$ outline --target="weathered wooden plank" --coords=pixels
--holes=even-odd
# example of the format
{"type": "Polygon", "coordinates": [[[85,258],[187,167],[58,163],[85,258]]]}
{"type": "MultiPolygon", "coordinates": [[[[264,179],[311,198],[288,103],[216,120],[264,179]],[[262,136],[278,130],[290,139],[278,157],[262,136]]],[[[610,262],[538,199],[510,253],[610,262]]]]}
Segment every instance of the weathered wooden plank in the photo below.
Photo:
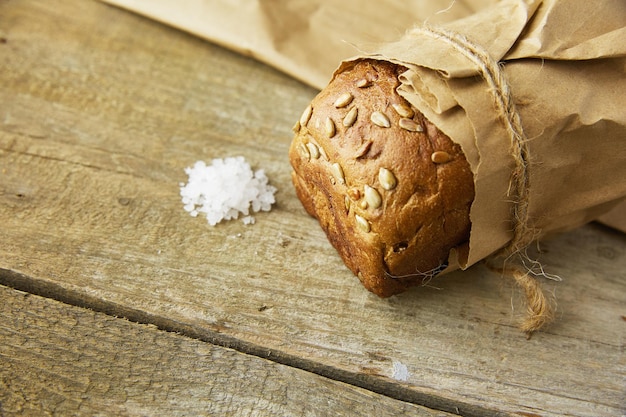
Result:
{"type": "Polygon", "coordinates": [[[0,288],[0,414],[4,416],[79,415],[134,415],[299,416],[310,415],[361,416],[365,415],[388,416],[402,415],[440,417],[453,415],[399,401],[307,372],[175,334],[159,330],[154,326],[142,325],[3,287],[0,288]]]}
{"type": "Polygon", "coordinates": [[[624,414],[624,326],[626,243],[624,236],[592,224],[545,243],[541,259],[550,272],[563,276],[563,283],[545,283],[559,300],[559,321],[527,342],[514,326],[520,313],[519,294],[505,280],[480,266],[432,281],[432,285],[383,301],[365,292],[340,261],[313,220],[305,215],[290,185],[287,149],[291,136],[289,128],[315,92],[258,63],[154,23],[97,3],[84,1],[0,2],[0,134],[0,281],[21,288],[167,328],[303,368],[401,398],[464,414],[613,415],[624,414]],[[254,227],[232,222],[213,228],[183,212],[177,185],[186,179],[182,169],[196,160],[242,154],[257,168],[264,168],[279,191],[274,211],[260,215],[254,227]]]}

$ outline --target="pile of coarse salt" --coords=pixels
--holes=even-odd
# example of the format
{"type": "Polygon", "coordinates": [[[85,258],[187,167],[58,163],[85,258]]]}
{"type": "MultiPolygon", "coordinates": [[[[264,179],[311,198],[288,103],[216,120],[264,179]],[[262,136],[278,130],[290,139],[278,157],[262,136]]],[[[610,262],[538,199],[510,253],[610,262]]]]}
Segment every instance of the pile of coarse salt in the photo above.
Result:
{"type": "Polygon", "coordinates": [[[250,214],[250,208],[252,212],[269,211],[275,200],[274,194],[278,189],[268,184],[268,179],[263,169],[253,172],[249,164],[245,161],[244,157],[239,156],[222,159],[213,159],[211,165],[207,165],[202,161],[197,161],[194,166],[184,169],[189,178],[187,184],[181,183],[180,193],[185,210],[195,217],[200,213],[205,214],[209,224],[213,226],[224,220],[236,219],[243,213],[243,224],[252,224],[256,221],[250,214]]]}

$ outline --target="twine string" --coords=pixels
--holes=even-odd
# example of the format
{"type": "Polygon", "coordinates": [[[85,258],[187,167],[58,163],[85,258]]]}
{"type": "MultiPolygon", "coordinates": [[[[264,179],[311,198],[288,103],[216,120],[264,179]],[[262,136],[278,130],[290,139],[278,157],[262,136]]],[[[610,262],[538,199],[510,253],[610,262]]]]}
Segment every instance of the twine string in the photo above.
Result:
{"type": "Polygon", "coordinates": [[[513,201],[512,215],[513,235],[508,245],[492,257],[491,262],[497,258],[502,259],[502,267],[490,267],[504,275],[512,277],[525,294],[528,310],[526,317],[520,327],[529,335],[550,321],[554,311],[546,297],[537,279],[521,266],[505,265],[515,255],[521,258],[527,256],[525,250],[536,238],[536,230],[530,226],[529,215],[529,192],[530,194],[528,167],[529,163],[529,151],[520,116],[516,108],[510,88],[501,65],[491,57],[486,50],[472,42],[462,35],[442,28],[422,27],[414,29],[447,43],[476,65],[494,98],[494,103],[510,140],[511,154],[514,158],[515,166],[512,172],[507,196],[513,201]]]}

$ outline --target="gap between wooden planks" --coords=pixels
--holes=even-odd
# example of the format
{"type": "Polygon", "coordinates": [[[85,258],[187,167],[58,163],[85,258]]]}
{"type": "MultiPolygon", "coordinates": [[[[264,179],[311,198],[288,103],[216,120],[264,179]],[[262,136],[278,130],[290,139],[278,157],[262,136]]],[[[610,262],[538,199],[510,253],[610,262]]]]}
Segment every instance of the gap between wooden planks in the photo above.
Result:
{"type": "Polygon", "coordinates": [[[152,326],[144,326],[0,286],[0,354],[2,361],[0,372],[0,412],[3,416],[16,415],[41,415],[52,413],[59,415],[252,415],[301,416],[310,413],[317,415],[353,415],[446,417],[450,414],[399,401],[310,373],[185,337],[176,333],[165,333],[152,326]]]}
{"type": "MultiPolygon", "coordinates": [[[[172,334],[180,335],[218,347],[228,348],[247,355],[269,360],[275,363],[306,371],[328,379],[364,389],[389,398],[416,405],[415,412],[426,413],[417,415],[431,415],[444,416],[453,415],[437,409],[463,410],[466,416],[490,416],[494,411],[468,404],[460,403],[451,403],[447,400],[421,394],[413,390],[407,389],[393,382],[374,376],[348,372],[327,366],[304,357],[289,355],[279,351],[273,351],[228,336],[217,331],[198,328],[119,305],[108,304],[99,299],[73,293],[57,286],[4,270],[0,270],[0,283],[8,287],[0,290],[1,298],[7,302],[1,303],[7,309],[2,311],[8,322],[22,322],[21,326],[29,327],[27,316],[40,316],[44,320],[55,322],[55,315],[48,312],[44,315],[39,312],[46,309],[62,313],[63,307],[53,301],[58,301],[68,305],[88,310],[93,313],[83,312],[79,309],[65,308],[71,311],[71,315],[84,316],[86,321],[93,320],[94,313],[102,313],[111,317],[121,317],[135,323],[149,325],[172,334]],[[50,301],[29,298],[23,307],[18,305],[28,293],[50,301]],[[9,288],[17,289],[24,294],[15,301],[10,300],[13,295],[9,288]],[[16,317],[17,311],[25,317],[16,317]],[[424,405],[424,410],[420,410],[419,404],[424,405]]],[[[121,342],[133,343],[132,338],[124,334],[119,340],[109,341],[110,334],[91,334],[97,344],[99,339],[114,346],[121,342]]],[[[364,415],[347,407],[343,410],[335,410],[348,415],[364,415]]],[[[62,351],[68,347],[61,344],[57,348],[62,351]]],[[[393,407],[391,416],[401,408],[393,407]]],[[[97,320],[108,320],[103,316],[96,316],[97,320]]],[[[39,331],[47,327],[40,326],[32,330],[39,331]]],[[[229,362],[219,368],[225,368],[233,365],[229,362]]],[[[230,388],[226,386],[223,394],[228,394],[230,388]]],[[[142,349],[150,350],[151,346],[142,346],[142,349]]],[[[211,392],[220,390],[216,387],[211,392]]],[[[254,391],[247,394],[254,396],[254,391]]],[[[72,328],[64,330],[71,332],[72,328]]],[[[17,355],[16,360],[22,359],[17,355]]],[[[10,359],[12,355],[5,355],[10,359]]]]}

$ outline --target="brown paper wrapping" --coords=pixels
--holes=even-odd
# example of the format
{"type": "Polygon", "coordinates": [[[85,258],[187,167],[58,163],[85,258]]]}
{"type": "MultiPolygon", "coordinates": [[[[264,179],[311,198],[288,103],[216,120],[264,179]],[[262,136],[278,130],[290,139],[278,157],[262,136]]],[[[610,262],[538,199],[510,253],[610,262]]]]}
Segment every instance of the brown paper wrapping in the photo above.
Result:
{"type": "MultiPolygon", "coordinates": [[[[599,218],[613,227],[626,227],[626,2],[622,0],[479,0],[450,3],[447,7],[434,0],[388,0],[373,2],[322,0],[181,0],[104,0],[148,16],[259,59],[315,87],[323,88],[347,61],[366,57],[397,62],[408,68],[401,78],[400,93],[454,141],[461,145],[474,173],[476,195],[471,211],[472,228],[469,244],[452,252],[450,269],[467,267],[494,254],[520,254],[534,239],[575,227],[599,218]]],[[[535,284],[518,279],[530,300],[536,289],[535,284]]],[[[531,306],[534,315],[541,316],[544,306],[531,306]]],[[[525,329],[531,331],[543,324],[542,319],[525,329]]]]}
{"type": "Polygon", "coordinates": [[[453,21],[472,14],[498,0],[468,0],[461,2],[450,1],[450,6],[437,0],[385,0],[369,1],[347,0],[120,0],[103,0],[104,2],[130,10],[183,30],[243,54],[252,56],[318,89],[324,88],[340,62],[356,54],[355,45],[365,42],[383,42],[396,40],[410,28],[425,21],[437,24],[453,21]]]}
{"type": "MultiPolygon", "coordinates": [[[[520,249],[533,238],[575,227],[602,216],[626,196],[626,69],[626,3],[622,0],[587,1],[583,0],[477,0],[444,4],[431,0],[365,2],[325,0],[182,0],[104,0],[174,26],[263,61],[315,87],[323,88],[341,61],[357,55],[394,61],[410,68],[403,78],[401,94],[455,141],[461,144],[475,174],[476,196],[471,215],[473,225],[469,251],[461,251],[458,263],[463,269],[513,243],[513,249],[520,249]],[[520,166],[515,147],[523,148],[525,184],[515,186],[512,176],[520,166]],[[526,212],[517,213],[515,199],[529,203],[526,212]],[[519,133],[510,130],[510,117],[520,119],[519,133]],[[510,103],[493,93],[509,88],[510,103]],[[522,236],[514,237],[515,226],[521,223],[527,227],[522,236]],[[490,63],[492,73],[484,73],[490,63]]],[[[601,218],[618,228],[626,215],[620,209],[601,218]]]]}
{"type": "Polygon", "coordinates": [[[455,141],[461,144],[475,175],[476,197],[471,211],[472,229],[469,252],[461,252],[458,261],[463,269],[506,247],[510,253],[522,250],[536,238],[582,225],[600,216],[626,197],[626,98],[626,3],[619,1],[588,2],[582,1],[504,1],[471,16],[440,27],[417,27],[409,31],[401,40],[376,47],[367,55],[400,63],[410,68],[402,77],[401,94],[455,141]]]}

